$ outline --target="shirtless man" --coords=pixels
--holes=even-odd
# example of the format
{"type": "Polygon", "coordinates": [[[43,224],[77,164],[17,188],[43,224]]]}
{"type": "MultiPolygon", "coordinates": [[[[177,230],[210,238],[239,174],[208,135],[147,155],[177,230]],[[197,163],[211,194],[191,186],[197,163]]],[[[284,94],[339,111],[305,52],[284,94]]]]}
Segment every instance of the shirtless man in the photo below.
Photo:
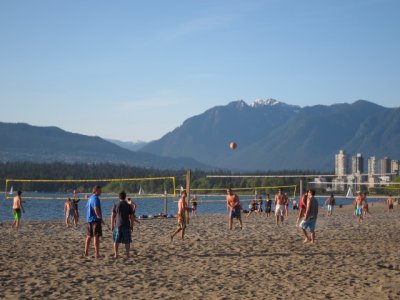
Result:
{"type": "Polygon", "coordinates": [[[388,212],[391,213],[389,212],[394,212],[394,200],[391,194],[390,194],[388,199],[386,200],[388,207],[388,212]]]}
{"type": "Polygon", "coordinates": [[[238,219],[240,226],[241,230],[243,227],[241,216],[241,205],[239,199],[239,197],[235,194],[233,192],[231,188],[228,188],[227,191],[226,202],[227,200],[227,206],[229,210],[229,229],[232,230],[233,217],[234,218],[238,219]]]}
{"type": "Polygon", "coordinates": [[[315,197],[315,191],[313,190],[309,190],[307,199],[306,204],[306,209],[303,220],[301,222],[299,226],[303,235],[305,239],[304,239],[303,243],[307,243],[309,242],[314,243],[315,241],[315,228],[317,219],[318,211],[318,201],[315,197]],[[307,233],[307,228],[309,228],[310,232],[310,239],[307,233]]]}
{"type": "Polygon", "coordinates": [[[133,223],[137,223],[140,224],[140,221],[137,219],[136,214],[137,205],[136,204],[131,198],[127,198],[127,203],[132,207],[133,211],[133,223]]]}
{"type": "Polygon", "coordinates": [[[13,209],[14,220],[12,224],[12,229],[15,225],[17,232],[20,226],[21,210],[24,214],[25,212],[25,211],[22,204],[22,198],[21,196],[22,192],[20,191],[18,191],[16,196],[14,197],[13,201],[13,205],[12,209],[13,209]]]}
{"type": "Polygon", "coordinates": [[[71,198],[68,198],[64,205],[64,213],[66,226],[69,227],[69,224],[72,223],[75,217],[75,209],[71,200],[71,198]]]}
{"type": "Polygon", "coordinates": [[[275,196],[275,202],[274,200],[275,208],[276,223],[277,227],[279,224],[279,220],[283,225],[285,210],[285,204],[287,199],[281,188],[280,189],[279,187],[278,192],[275,196]]]}
{"type": "Polygon", "coordinates": [[[181,196],[178,202],[178,211],[176,219],[177,217],[178,226],[176,230],[171,236],[171,241],[173,241],[174,236],[180,232],[181,232],[181,237],[182,241],[184,239],[185,229],[187,224],[186,223],[186,211],[189,211],[186,200],[187,194],[186,190],[182,190],[184,191],[181,191],[181,196]]]}
{"type": "Polygon", "coordinates": [[[332,216],[333,210],[334,204],[335,206],[335,201],[334,194],[331,194],[330,197],[328,197],[325,203],[325,205],[327,208],[327,216],[332,216]]]}
{"type": "Polygon", "coordinates": [[[363,203],[363,198],[360,192],[358,192],[353,204],[355,209],[355,216],[358,217],[358,222],[361,223],[363,218],[363,213],[362,209],[363,203]]]}

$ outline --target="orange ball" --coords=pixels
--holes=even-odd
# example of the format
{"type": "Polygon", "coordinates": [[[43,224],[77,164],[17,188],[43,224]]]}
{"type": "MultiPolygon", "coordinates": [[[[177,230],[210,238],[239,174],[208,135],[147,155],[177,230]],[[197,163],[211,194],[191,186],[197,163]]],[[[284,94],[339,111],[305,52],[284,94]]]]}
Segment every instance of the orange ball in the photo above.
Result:
{"type": "Polygon", "coordinates": [[[230,148],[233,150],[236,149],[237,145],[235,142],[231,142],[230,144],[230,148]]]}

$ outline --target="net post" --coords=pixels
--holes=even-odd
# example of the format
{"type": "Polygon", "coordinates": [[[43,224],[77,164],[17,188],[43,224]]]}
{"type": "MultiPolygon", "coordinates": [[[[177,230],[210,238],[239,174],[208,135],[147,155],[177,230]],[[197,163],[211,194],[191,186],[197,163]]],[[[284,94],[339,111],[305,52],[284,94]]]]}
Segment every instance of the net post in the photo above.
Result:
{"type": "Polygon", "coordinates": [[[7,191],[8,183],[8,179],[6,177],[5,185],[5,189],[4,198],[6,201],[7,197],[7,191]]]}
{"type": "Polygon", "coordinates": [[[168,211],[167,200],[167,193],[165,189],[164,196],[164,212],[166,216],[168,215],[168,211]]]}
{"type": "MultiPolygon", "coordinates": [[[[186,191],[187,195],[186,202],[187,207],[189,207],[190,191],[191,174],[191,170],[187,170],[186,177],[186,191]]],[[[186,223],[189,224],[189,213],[187,209],[185,213],[186,223]]]]}

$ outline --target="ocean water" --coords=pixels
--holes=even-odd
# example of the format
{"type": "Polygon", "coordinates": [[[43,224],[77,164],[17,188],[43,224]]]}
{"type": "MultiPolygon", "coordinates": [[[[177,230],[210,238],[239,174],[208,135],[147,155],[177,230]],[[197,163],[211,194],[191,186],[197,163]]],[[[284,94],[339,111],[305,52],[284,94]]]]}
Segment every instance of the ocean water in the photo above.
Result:
{"type": "MultiPolygon", "coordinates": [[[[23,193],[23,197],[25,212],[22,216],[22,220],[64,220],[64,205],[66,198],[72,195],[35,193],[23,193]],[[62,198],[58,200],[48,199],[49,197],[62,198]]],[[[208,214],[223,214],[227,213],[225,201],[225,196],[197,196],[198,202],[197,215],[208,214]]],[[[133,199],[137,205],[136,216],[148,215],[156,215],[164,211],[164,197],[158,198],[149,198],[133,199]]],[[[5,195],[3,192],[0,196],[0,221],[8,221],[13,220],[12,209],[12,199],[5,199],[5,195]]],[[[113,204],[118,201],[118,197],[107,195],[100,196],[103,215],[106,219],[110,217],[113,204]]],[[[177,211],[177,204],[173,197],[167,197],[167,214],[175,215],[177,211]]],[[[79,212],[81,221],[85,219],[85,209],[87,201],[82,198],[78,205],[79,212]]],[[[336,197],[336,205],[347,205],[352,203],[354,199],[336,197]]],[[[244,209],[248,209],[248,204],[254,198],[251,196],[242,196],[240,199],[244,209]]],[[[320,206],[323,206],[327,197],[315,197],[318,199],[320,206]]],[[[372,203],[381,200],[374,198],[368,198],[368,202],[372,203]]],[[[265,200],[262,207],[265,207],[265,200]]],[[[292,206],[290,205],[290,211],[292,206]]]]}

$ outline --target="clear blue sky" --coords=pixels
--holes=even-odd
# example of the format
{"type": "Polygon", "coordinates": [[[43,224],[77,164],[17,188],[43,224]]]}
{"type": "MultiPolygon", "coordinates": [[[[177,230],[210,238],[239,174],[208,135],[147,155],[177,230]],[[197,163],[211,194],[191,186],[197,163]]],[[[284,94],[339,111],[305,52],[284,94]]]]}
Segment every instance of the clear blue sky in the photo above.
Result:
{"type": "Polygon", "coordinates": [[[302,1],[268,0],[260,1],[210,0],[108,1],[0,0],[0,122],[26,122],[33,125],[59,127],[67,131],[129,141],[157,139],[178,126],[186,119],[217,105],[225,105],[233,100],[244,99],[248,104],[259,98],[274,98],[285,103],[303,106],[349,102],[365,99],[387,107],[400,107],[400,0],[326,0],[302,1]]]}

